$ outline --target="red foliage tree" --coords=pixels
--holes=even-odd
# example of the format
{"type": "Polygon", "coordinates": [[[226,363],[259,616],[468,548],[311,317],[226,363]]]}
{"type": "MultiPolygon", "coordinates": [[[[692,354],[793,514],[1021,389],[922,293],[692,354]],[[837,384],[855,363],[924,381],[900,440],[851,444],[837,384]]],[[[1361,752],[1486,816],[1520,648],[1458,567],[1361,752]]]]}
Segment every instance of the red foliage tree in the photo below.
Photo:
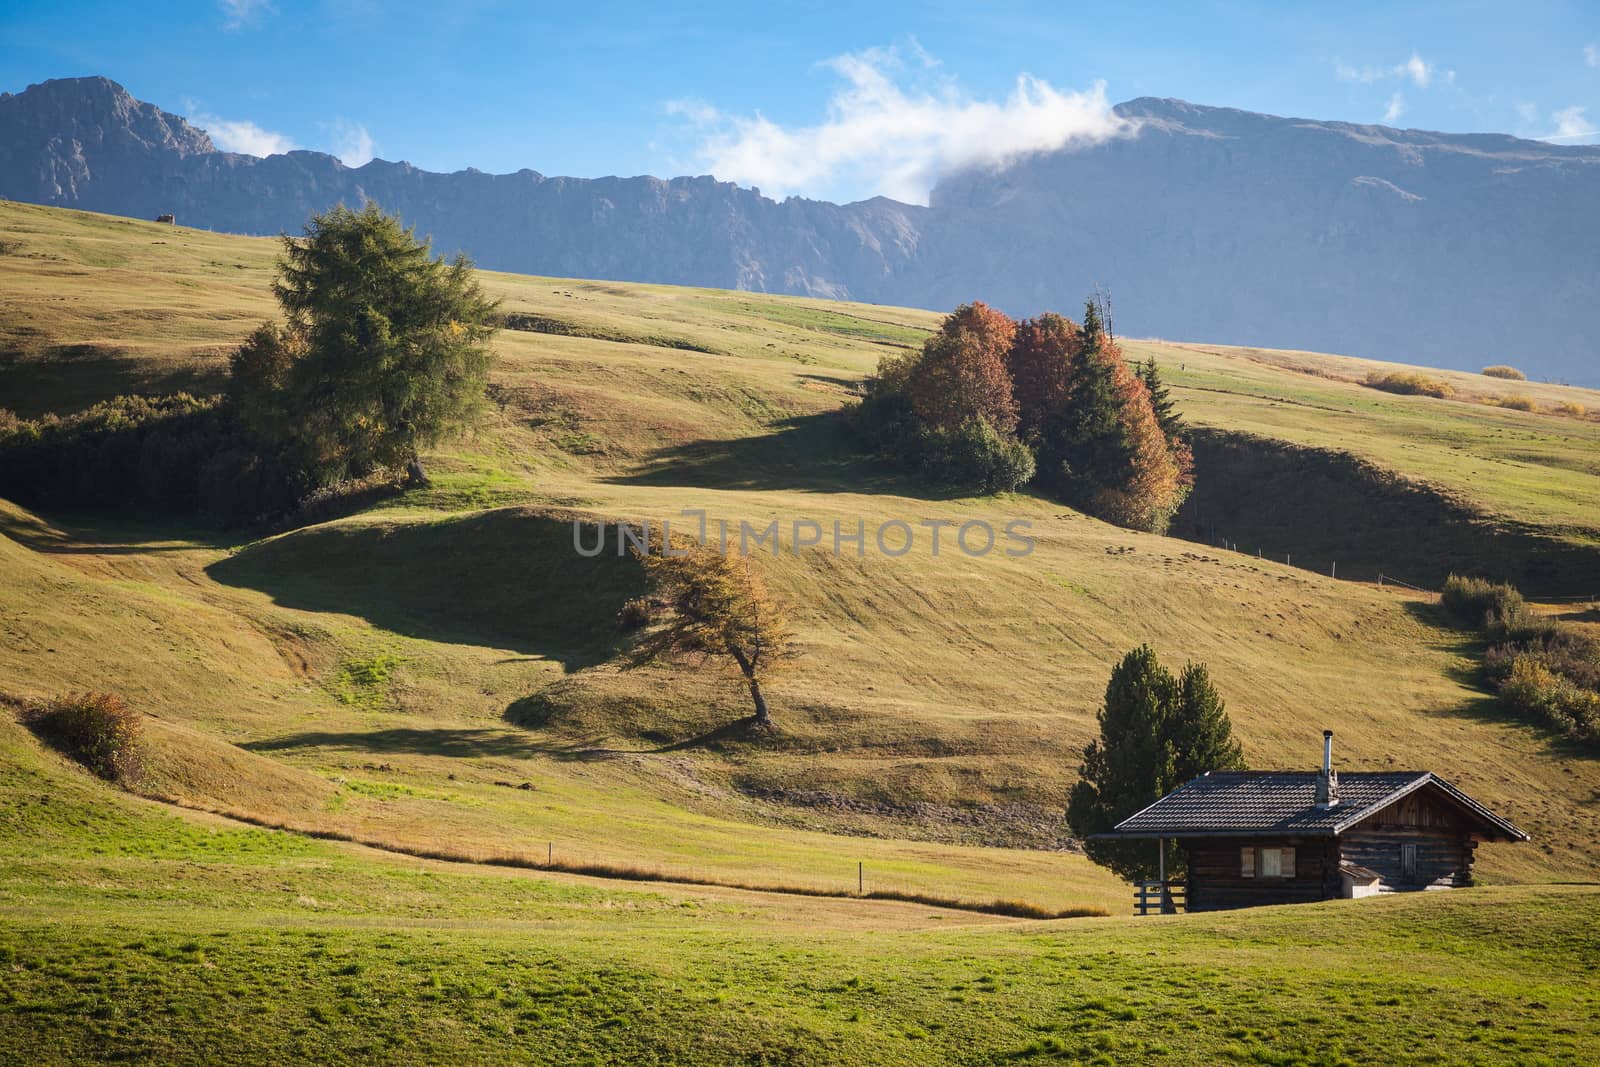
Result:
{"type": "Polygon", "coordinates": [[[915,415],[931,426],[948,429],[978,417],[1002,434],[1013,434],[1017,426],[1017,408],[1007,364],[1016,328],[1014,321],[978,301],[958,308],[925,343],[920,358],[904,369],[907,391],[915,415]]]}
{"type": "Polygon", "coordinates": [[[1063,316],[1050,312],[1018,323],[1008,361],[1018,413],[1020,435],[1026,438],[1033,438],[1044,432],[1046,427],[1063,413],[1070,395],[1072,355],[1081,340],[1078,326],[1063,316]]]}

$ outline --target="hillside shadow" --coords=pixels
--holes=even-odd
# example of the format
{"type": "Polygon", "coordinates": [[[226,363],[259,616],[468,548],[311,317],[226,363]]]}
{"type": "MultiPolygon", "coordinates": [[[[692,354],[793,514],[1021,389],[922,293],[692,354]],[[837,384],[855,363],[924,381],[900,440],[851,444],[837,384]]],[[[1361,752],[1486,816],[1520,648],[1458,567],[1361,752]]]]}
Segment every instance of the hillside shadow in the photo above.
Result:
{"type": "MultiPolygon", "coordinates": [[[[438,521],[318,526],[259,543],[206,568],[217,582],[267,593],[279,605],[295,609],[357,616],[386,631],[434,641],[485,646],[560,662],[569,670],[602,662],[618,649],[622,636],[617,619],[624,602],[645,592],[644,574],[637,560],[610,547],[616,528],[606,528],[607,548],[590,559],[575,551],[572,519],[504,509],[438,521]]],[[[584,544],[593,544],[594,531],[588,526],[584,544]]]]}
{"type": "Polygon", "coordinates": [[[936,494],[866,453],[843,416],[837,413],[790,417],[777,423],[776,432],[727,440],[704,439],[660,448],[647,455],[641,470],[607,479],[615,484],[753,490],[794,490],[810,492],[846,492],[937,498],[936,494]]]}
{"type": "Polygon", "coordinates": [[[64,416],[80,412],[99,402],[126,395],[167,395],[183,391],[200,397],[220,393],[226,383],[225,362],[219,365],[194,364],[170,368],[153,368],[136,359],[94,355],[97,346],[56,346],[47,354],[0,352],[0,395],[8,398],[4,405],[26,420],[53,414],[64,416]]]}
{"type": "MultiPolygon", "coordinates": [[[[559,759],[601,759],[624,755],[656,755],[698,750],[721,752],[755,740],[770,740],[777,735],[772,726],[763,726],[752,715],[727,722],[700,733],[676,739],[664,730],[643,730],[638,733],[639,747],[619,748],[578,740],[546,741],[528,741],[536,750],[559,759]]],[[[563,710],[562,705],[541,692],[518,699],[508,706],[501,718],[510,725],[532,732],[549,730],[563,710]]]]}
{"type": "Polygon", "coordinates": [[[464,759],[489,757],[508,758],[544,757],[564,762],[598,762],[625,756],[669,754],[697,749],[717,750],[724,745],[766,736],[767,732],[751,717],[728,723],[696,736],[656,746],[616,747],[581,738],[541,739],[511,731],[486,728],[451,727],[431,728],[391,728],[368,731],[308,731],[241,743],[239,747],[260,755],[311,749],[355,753],[372,756],[399,755],[430,755],[464,759]]]}
{"type": "Polygon", "coordinates": [[[379,755],[408,754],[442,755],[455,758],[494,757],[520,757],[536,754],[538,747],[515,735],[500,730],[459,728],[392,728],[372,731],[310,731],[257,741],[242,742],[239,747],[258,753],[273,753],[315,748],[379,755]]]}
{"type": "Polygon", "coordinates": [[[68,513],[51,513],[49,523],[22,513],[0,513],[0,534],[30,550],[44,554],[71,555],[120,555],[173,553],[201,549],[223,549],[237,540],[215,525],[166,515],[121,512],[114,514],[68,513]]]}

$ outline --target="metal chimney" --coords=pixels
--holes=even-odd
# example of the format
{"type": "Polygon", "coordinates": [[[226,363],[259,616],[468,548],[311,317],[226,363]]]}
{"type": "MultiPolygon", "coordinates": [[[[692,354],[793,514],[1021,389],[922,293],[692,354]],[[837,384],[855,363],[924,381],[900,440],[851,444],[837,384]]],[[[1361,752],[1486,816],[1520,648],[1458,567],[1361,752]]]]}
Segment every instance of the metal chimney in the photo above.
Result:
{"type": "Polygon", "coordinates": [[[1338,804],[1338,787],[1337,776],[1331,765],[1333,731],[1325,729],[1323,733],[1324,741],[1322,766],[1317,778],[1315,798],[1316,806],[1320,808],[1328,808],[1338,804]]]}

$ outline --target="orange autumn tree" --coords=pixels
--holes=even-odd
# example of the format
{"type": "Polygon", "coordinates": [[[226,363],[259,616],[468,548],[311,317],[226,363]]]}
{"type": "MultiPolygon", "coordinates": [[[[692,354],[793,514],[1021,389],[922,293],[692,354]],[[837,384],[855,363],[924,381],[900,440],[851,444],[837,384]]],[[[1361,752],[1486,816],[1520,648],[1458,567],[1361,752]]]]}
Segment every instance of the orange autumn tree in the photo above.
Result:
{"type": "Polygon", "coordinates": [[[884,359],[857,414],[857,423],[884,452],[945,484],[989,493],[1034,481],[1072,505],[1120,525],[1157,532],[1164,530],[1192,485],[1192,456],[1177,432],[1182,427],[1173,412],[1158,410],[1148,384],[1129,366],[1091,300],[1081,326],[1053,312],[1017,323],[979,301],[957,308],[917,352],[884,359]]]}
{"type": "Polygon", "coordinates": [[[1063,413],[1071,393],[1071,359],[1080,342],[1080,331],[1076,324],[1059,314],[1048,312],[1032,319],[1025,319],[1018,324],[1008,363],[1018,413],[1019,433],[1024,440],[1037,441],[1063,413]]]}
{"type": "Polygon", "coordinates": [[[1182,441],[1171,442],[1161,428],[1146,385],[1117,354],[1113,369],[1113,387],[1118,400],[1118,417],[1129,454],[1126,475],[1117,483],[1097,488],[1088,505],[1093,514],[1122,526],[1153,532],[1164,532],[1192,485],[1192,454],[1182,441]]]}
{"type": "Polygon", "coordinates": [[[748,557],[736,557],[708,545],[676,538],[669,549],[663,538],[654,540],[649,551],[633,550],[642,563],[663,617],[639,642],[635,650],[636,664],[676,657],[697,658],[736,667],[750,693],[756,726],[769,729],[772,717],[761,685],[796,656],[793,633],[784,606],[771,595],[748,557]]]}
{"type": "Polygon", "coordinates": [[[1147,387],[1127,363],[1093,301],[1088,302],[1071,364],[1071,386],[1066,408],[1053,433],[1041,445],[1050,462],[1042,467],[1063,497],[1075,506],[1121,526],[1162,533],[1192,486],[1192,460],[1185,445],[1170,440],[1162,430],[1147,387]]]}
{"type": "Polygon", "coordinates": [[[1011,434],[1017,427],[1017,407],[1007,363],[1017,327],[1011,319],[979,301],[961,307],[946,318],[939,331],[925,342],[921,355],[907,373],[908,394],[914,413],[927,424],[943,429],[953,429],[970,419],[981,419],[1000,434],[1011,434]]]}
{"type": "Polygon", "coordinates": [[[1007,364],[1016,326],[1007,316],[977,301],[955,310],[918,351],[883,359],[855,419],[858,427],[883,452],[914,471],[920,479],[944,490],[982,494],[1013,490],[1030,481],[1035,469],[1032,454],[1016,437],[1017,408],[1007,364]]]}

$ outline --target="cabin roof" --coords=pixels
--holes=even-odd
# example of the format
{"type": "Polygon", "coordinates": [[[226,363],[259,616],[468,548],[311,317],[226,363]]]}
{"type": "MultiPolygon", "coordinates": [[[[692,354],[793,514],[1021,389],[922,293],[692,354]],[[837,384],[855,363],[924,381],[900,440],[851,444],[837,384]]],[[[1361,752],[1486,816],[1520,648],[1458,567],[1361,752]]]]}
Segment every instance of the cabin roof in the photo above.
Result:
{"type": "Polygon", "coordinates": [[[1165,837],[1253,837],[1269,835],[1336,836],[1415,791],[1427,789],[1460,811],[1479,833],[1491,838],[1527,841],[1528,835],[1429,771],[1346,772],[1338,775],[1338,804],[1322,809],[1314,803],[1319,772],[1271,771],[1216,771],[1200,776],[1123,821],[1103,837],[1131,839],[1165,837]]]}

